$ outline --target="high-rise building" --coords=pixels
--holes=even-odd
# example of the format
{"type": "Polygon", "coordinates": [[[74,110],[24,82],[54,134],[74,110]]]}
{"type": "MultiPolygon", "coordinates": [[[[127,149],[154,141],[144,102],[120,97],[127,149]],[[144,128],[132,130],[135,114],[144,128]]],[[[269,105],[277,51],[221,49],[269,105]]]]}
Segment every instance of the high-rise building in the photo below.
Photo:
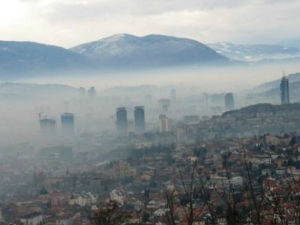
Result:
{"type": "Polygon", "coordinates": [[[209,94],[207,93],[203,93],[203,103],[205,107],[208,107],[209,105],[209,94]]]}
{"type": "Polygon", "coordinates": [[[61,115],[61,122],[62,130],[63,134],[70,135],[74,134],[74,114],[72,113],[65,113],[61,115]]]}
{"type": "Polygon", "coordinates": [[[170,130],[170,119],[165,115],[163,114],[159,116],[159,122],[160,120],[159,128],[161,133],[169,132],[170,130]]]}
{"type": "Polygon", "coordinates": [[[154,97],[150,94],[147,94],[145,97],[145,101],[148,105],[149,104],[152,102],[153,98],[154,97]]]}
{"type": "Polygon", "coordinates": [[[127,115],[127,111],[125,107],[121,107],[117,108],[116,116],[117,120],[116,124],[117,126],[118,133],[122,135],[127,134],[128,130],[128,124],[127,115]]]}
{"type": "Polygon", "coordinates": [[[280,88],[281,100],[281,104],[289,104],[289,81],[287,77],[285,76],[284,75],[281,81],[280,88]]]}
{"type": "Polygon", "coordinates": [[[173,103],[176,102],[176,89],[172,89],[170,93],[170,96],[171,100],[173,103]]]}
{"type": "Polygon", "coordinates": [[[96,91],[95,87],[90,87],[88,91],[88,96],[91,97],[96,97],[96,91]]]}
{"type": "Polygon", "coordinates": [[[141,133],[145,132],[145,116],[144,107],[142,106],[136,106],[134,110],[134,114],[135,128],[135,132],[140,133],[141,133]]]}
{"type": "Polygon", "coordinates": [[[47,118],[40,118],[39,123],[40,121],[40,129],[42,134],[47,135],[52,135],[56,133],[56,120],[47,118]]]}
{"type": "Polygon", "coordinates": [[[225,107],[226,111],[234,110],[234,98],[233,93],[227,93],[225,96],[225,107]]]}
{"type": "Polygon", "coordinates": [[[170,103],[170,99],[160,99],[159,102],[159,104],[163,113],[165,113],[169,111],[170,103]]]}
{"type": "Polygon", "coordinates": [[[85,97],[86,93],[86,92],[85,88],[81,87],[79,89],[79,97],[85,97]]]}
{"type": "Polygon", "coordinates": [[[177,143],[185,143],[187,139],[187,128],[185,124],[181,123],[179,124],[177,124],[176,131],[176,139],[177,143]]]}

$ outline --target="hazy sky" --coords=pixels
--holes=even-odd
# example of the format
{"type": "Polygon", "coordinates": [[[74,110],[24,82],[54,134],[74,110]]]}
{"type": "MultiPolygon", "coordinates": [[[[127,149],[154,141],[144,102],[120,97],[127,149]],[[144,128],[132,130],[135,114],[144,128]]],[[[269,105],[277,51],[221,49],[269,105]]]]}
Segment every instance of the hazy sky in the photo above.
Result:
{"type": "Polygon", "coordinates": [[[118,33],[130,33],[136,35],[144,35],[152,33],[165,34],[192,38],[204,42],[227,41],[241,43],[269,43],[300,36],[300,0],[295,0],[0,0],[0,40],[26,40],[52,44],[69,47],[85,42],[95,40],[118,33]]]}

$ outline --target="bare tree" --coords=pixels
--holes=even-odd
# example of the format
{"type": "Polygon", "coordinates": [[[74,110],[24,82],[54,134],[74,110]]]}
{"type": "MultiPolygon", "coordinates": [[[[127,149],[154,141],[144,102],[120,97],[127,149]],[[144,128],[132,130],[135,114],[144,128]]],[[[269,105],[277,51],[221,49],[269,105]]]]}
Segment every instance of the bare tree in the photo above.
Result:
{"type": "Polygon", "coordinates": [[[102,208],[93,213],[95,214],[94,215],[92,219],[92,224],[99,225],[118,225],[122,224],[129,218],[129,214],[125,211],[121,209],[117,203],[113,201],[111,201],[108,203],[102,208]]]}
{"type": "Polygon", "coordinates": [[[165,191],[165,198],[167,202],[167,207],[168,211],[166,215],[166,218],[168,225],[176,225],[175,208],[175,201],[176,195],[175,197],[176,190],[174,188],[170,188],[165,191]]]}
{"type": "Polygon", "coordinates": [[[203,215],[200,216],[195,213],[196,209],[202,211],[207,210],[210,216],[206,219],[208,224],[216,224],[217,222],[215,208],[211,200],[211,190],[209,189],[207,181],[202,178],[204,177],[200,170],[197,169],[198,162],[194,161],[186,173],[185,174],[182,169],[178,173],[180,178],[179,182],[181,187],[177,189],[165,190],[165,198],[167,202],[168,213],[167,214],[167,221],[169,225],[176,225],[175,204],[178,202],[180,202],[181,209],[183,210],[185,219],[187,225],[192,225],[194,222],[204,218],[203,215]],[[199,203],[197,208],[196,207],[196,200],[201,199],[202,204],[199,203]]]}

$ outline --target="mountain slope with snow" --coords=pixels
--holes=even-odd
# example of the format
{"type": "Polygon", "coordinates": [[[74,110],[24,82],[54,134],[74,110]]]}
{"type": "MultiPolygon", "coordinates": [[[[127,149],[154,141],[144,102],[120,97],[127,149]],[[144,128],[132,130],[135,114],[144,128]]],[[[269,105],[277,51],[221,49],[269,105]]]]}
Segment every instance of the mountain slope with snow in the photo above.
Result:
{"type": "Polygon", "coordinates": [[[147,67],[168,66],[194,64],[196,65],[209,64],[229,63],[229,59],[215,52],[215,51],[203,44],[194,40],[161,35],[150,35],[139,37],[127,34],[119,34],[96,41],[84,44],[75,47],[71,49],[73,51],[87,57],[105,67],[109,67],[113,66],[118,67],[122,67],[126,66],[131,67],[147,67]]]}
{"type": "Polygon", "coordinates": [[[254,62],[270,60],[282,60],[298,58],[300,57],[300,49],[298,48],[279,45],[268,45],[264,44],[248,45],[244,45],[236,44],[225,42],[218,42],[220,43],[209,44],[210,47],[220,54],[221,54],[235,60],[245,61],[250,62],[254,62]]]}

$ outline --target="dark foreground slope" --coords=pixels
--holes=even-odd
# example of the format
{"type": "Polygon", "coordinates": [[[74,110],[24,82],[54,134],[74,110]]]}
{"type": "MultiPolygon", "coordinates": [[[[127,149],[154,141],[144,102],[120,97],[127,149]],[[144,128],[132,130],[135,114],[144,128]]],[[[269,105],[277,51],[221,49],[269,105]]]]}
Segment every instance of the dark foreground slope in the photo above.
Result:
{"type": "Polygon", "coordinates": [[[200,122],[198,127],[199,131],[199,135],[205,139],[217,137],[232,137],[236,136],[238,137],[258,135],[269,134],[279,134],[293,132],[300,132],[300,106],[299,102],[294,104],[284,105],[260,104],[250,106],[237,110],[226,112],[220,116],[216,116],[208,120],[200,122]]]}

